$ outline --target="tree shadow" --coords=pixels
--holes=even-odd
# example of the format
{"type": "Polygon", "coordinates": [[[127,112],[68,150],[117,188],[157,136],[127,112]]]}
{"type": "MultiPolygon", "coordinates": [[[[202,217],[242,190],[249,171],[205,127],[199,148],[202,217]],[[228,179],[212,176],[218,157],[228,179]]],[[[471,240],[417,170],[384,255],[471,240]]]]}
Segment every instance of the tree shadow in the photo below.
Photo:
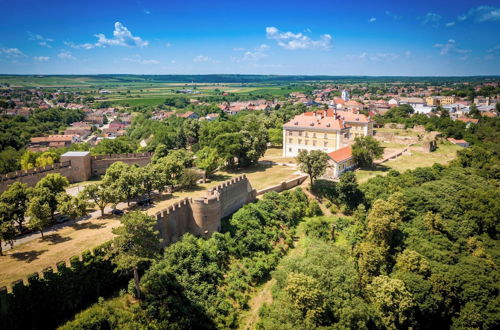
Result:
{"type": "Polygon", "coordinates": [[[96,223],[89,222],[85,223],[81,223],[83,224],[75,223],[72,227],[76,230],[89,229],[100,229],[104,227],[105,225],[101,223],[96,223]]]}
{"type": "Polygon", "coordinates": [[[28,263],[32,263],[31,262],[36,260],[42,254],[48,251],[47,249],[43,250],[34,250],[22,252],[16,252],[9,255],[20,261],[24,261],[28,263]]]}
{"type": "Polygon", "coordinates": [[[57,233],[53,233],[55,234],[46,235],[42,241],[41,239],[41,242],[48,241],[49,243],[49,245],[53,245],[71,240],[72,238],[66,236],[64,237],[57,233]]]}
{"type": "Polygon", "coordinates": [[[230,175],[222,174],[214,174],[208,179],[212,180],[209,182],[220,181],[225,181],[230,179],[231,177],[230,175]]]}
{"type": "Polygon", "coordinates": [[[361,170],[364,170],[376,172],[386,172],[390,170],[391,168],[385,165],[381,164],[380,164],[373,167],[360,167],[361,170]]]}

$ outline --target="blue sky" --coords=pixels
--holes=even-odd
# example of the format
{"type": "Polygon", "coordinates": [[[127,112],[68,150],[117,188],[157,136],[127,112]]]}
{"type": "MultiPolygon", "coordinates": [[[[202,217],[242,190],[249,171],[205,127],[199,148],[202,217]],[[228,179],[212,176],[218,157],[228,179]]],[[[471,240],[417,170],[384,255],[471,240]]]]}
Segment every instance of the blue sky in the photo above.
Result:
{"type": "Polygon", "coordinates": [[[380,75],[500,75],[500,1],[451,0],[445,1],[331,1],[271,1],[210,1],[145,0],[123,1],[56,1],[0,0],[2,15],[0,22],[0,73],[67,74],[128,73],[141,74],[198,74],[221,73],[272,74],[380,75]]]}

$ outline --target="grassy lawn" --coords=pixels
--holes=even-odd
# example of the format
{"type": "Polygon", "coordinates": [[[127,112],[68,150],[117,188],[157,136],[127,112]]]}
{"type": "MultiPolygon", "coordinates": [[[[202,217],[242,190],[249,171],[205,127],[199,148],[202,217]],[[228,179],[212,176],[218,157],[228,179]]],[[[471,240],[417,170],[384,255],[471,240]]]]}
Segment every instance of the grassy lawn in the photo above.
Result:
{"type": "MultiPolygon", "coordinates": [[[[0,286],[7,285],[34,272],[39,272],[49,266],[53,266],[60,261],[67,260],[75,255],[81,254],[84,250],[91,249],[113,238],[112,229],[120,225],[119,219],[108,216],[105,218],[80,221],[76,224],[64,227],[55,233],[48,235],[45,240],[37,239],[21,244],[5,252],[6,256],[0,256],[0,286]]],[[[220,172],[216,173],[215,179],[208,183],[202,184],[193,189],[166,194],[156,198],[157,202],[152,207],[140,209],[151,215],[186,197],[199,197],[204,196],[207,189],[223,182],[233,177],[245,174],[254,188],[258,190],[276,184],[287,179],[295,177],[295,169],[285,166],[271,166],[257,165],[246,169],[234,172],[220,172]]]]}
{"type": "Polygon", "coordinates": [[[360,169],[355,171],[358,181],[363,182],[379,174],[385,175],[386,172],[392,169],[402,172],[419,167],[425,167],[432,166],[434,163],[447,164],[456,157],[456,152],[463,148],[446,142],[438,145],[438,149],[431,153],[425,153],[420,151],[410,150],[412,154],[401,156],[395,159],[382,164],[373,170],[362,170],[360,169]]]}
{"type": "Polygon", "coordinates": [[[0,287],[10,283],[34,272],[39,272],[47,267],[51,266],[55,268],[55,264],[60,261],[67,260],[73,256],[81,254],[84,250],[91,249],[111,239],[113,236],[111,229],[120,225],[118,218],[109,218],[103,219],[93,219],[79,222],[75,224],[67,226],[61,229],[56,233],[46,235],[45,240],[39,238],[15,247],[11,250],[6,251],[5,256],[0,256],[0,287]]]}
{"type": "Polygon", "coordinates": [[[296,163],[296,162],[295,158],[291,157],[286,158],[282,156],[283,151],[282,147],[271,147],[267,149],[265,154],[264,155],[260,160],[261,161],[271,161],[279,163],[296,163]]]}

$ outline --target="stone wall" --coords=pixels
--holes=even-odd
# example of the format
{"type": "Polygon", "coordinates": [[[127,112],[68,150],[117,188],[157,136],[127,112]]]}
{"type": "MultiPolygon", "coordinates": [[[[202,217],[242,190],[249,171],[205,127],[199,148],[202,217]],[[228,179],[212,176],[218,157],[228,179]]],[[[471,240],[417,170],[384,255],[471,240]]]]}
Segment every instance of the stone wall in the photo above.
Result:
{"type": "Polygon", "coordinates": [[[157,227],[163,240],[163,246],[178,241],[187,232],[200,236],[208,236],[215,232],[220,231],[221,225],[221,219],[232,214],[244,205],[255,201],[256,197],[256,191],[252,188],[250,183],[247,178],[243,175],[227,181],[206,191],[205,196],[200,198],[186,198],[157,213],[156,212],[157,227]]]}
{"type": "Polygon", "coordinates": [[[24,170],[12,172],[0,176],[0,193],[6,190],[8,186],[15,182],[19,182],[24,183],[31,187],[35,186],[37,182],[47,175],[50,174],[54,174],[58,173],[68,178],[70,182],[74,181],[73,175],[73,170],[70,162],[62,162],[43,167],[33,168],[28,170],[24,170]]]}
{"type": "Polygon", "coordinates": [[[273,186],[267,187],[263,189],[257,191],[257,196],[262,195],[268,192],[274,191],[275,192],[279,192],[290,189],[303,183],[309,177],[306,175],[305,175],[285,181],[273,186]]]}
{"type": "Polygon", "coordinates": [[[130,165],[135,164],[142,166],[146,165],[151,161],[152,153],[138,153],[134,154],[125,154],[86,156],[61,157],[62,162],[42,167],[8,173],[0,176],[0,193],[6,190],[8,186],[17,181],[24,183],[31,187],[36,185],[37,182],[47,175],[58,173],[68,178],[71,183],[85,181],[90,179],[91,175],[101,175],[105,173],[107,168],[115,162],[120,161],[130,165]]]}
{"type": "Polygon", "coordinates": [[[115,162],[120,161],[125,163],[129,165],[135,164],[139,166],[143,166],[147,165],[151,161],[152,153],[133,153],[129,154],[125,154],[103,155],[91,156],[91,171],[93,176],[105,174],[106,170],[109,166],[115,162]]]}

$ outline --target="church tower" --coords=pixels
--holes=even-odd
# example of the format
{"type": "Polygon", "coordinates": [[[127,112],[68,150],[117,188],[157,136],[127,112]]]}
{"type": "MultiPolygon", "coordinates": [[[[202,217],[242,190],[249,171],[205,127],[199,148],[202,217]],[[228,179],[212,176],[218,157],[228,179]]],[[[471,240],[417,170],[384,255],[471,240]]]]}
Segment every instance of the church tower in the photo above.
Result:
{"type": "Polygon", "coordinates": [[[342,92],[341,97],[343,100],[347,102],[348,100],[349,102],[349,93],[345,88],[342,92]]]}

